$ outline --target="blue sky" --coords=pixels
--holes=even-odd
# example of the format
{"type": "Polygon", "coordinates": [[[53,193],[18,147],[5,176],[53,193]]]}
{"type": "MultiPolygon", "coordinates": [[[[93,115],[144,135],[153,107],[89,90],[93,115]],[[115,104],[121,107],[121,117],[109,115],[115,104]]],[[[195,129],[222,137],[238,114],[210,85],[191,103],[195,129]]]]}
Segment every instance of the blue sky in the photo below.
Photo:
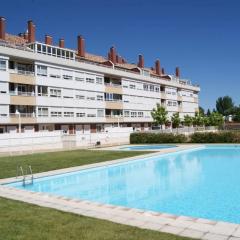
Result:
{"type": "Polygon", "coordinates": [[[240,1],[236,0],[120,0],[90,0],[86,1],[68,0],[51,1],[47,0],[13,0],[1,2],[0,15],[7,17],[7,32],[16,34],[25,30],[27,20],[32,19],[36,24],[38,40],[43,40],[46,33],[52,35],[56,43],[61,36],[65,38],[66,47],[76,48],[76,35],[81,34],[85,37],[87,51],[95,54],[106,55],[109,48],[114,45],[119,53],[130,62],[136,62],[139,53],[143,54],[145,59],[145,65],[152,66],[157,57],[167,73],[173,73],[176,66],[181,68],[181,76],[201,85],[200,105],[207,109],[215,107],[215,102],[218,96],[231,95],[236,104],[240,104],[240,96],[239,92],[240,84],[240,1]]]}

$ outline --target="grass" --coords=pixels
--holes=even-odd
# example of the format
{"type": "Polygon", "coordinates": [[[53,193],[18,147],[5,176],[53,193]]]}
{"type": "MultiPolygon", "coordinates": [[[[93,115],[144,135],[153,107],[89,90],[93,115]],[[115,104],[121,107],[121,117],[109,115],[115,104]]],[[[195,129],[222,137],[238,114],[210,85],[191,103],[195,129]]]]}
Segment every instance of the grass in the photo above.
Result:
{"type": "MultiPolygon", "coordinates": [[[[0,239],[9,240],[41,240],[45,239],[58,240],[79,240],[77,239],[86,240],[136,240],[140,239],[159,240],[183,240],[189,238],[179,237],[174,235],[148,230],[141,229],[134,227],[114,223],[107,221],[72,214],[52,209],[37,206],[17,201],[4,199],[0,197],[0,239]]],[[[107,161],[121,158],[130,157],[143,154],[148,152],[106,151],[77,150],[73,151],[68,151],[49,153],[45,153],[20,156],[0,157],[0,178],[13,177],[16,173],[16,165],[31,165],[35,173],[40,172],[93,163],[107,161]]]]}
{"type": "Polygon", "coordinates": [[[138,240],[142,239],[153,240],[183,240],[188,238],[174,236],[174,235],[162,233],[154,231],[141,229],[134,227],[114,223],[107,221],[66,213],[52,209],[46,208],[11,200],[0,198],[0,239],[5,240],[49,240],[47,239],[56,240],[113,240],[138,240]]]}
{"type": "Polygon", "coordinates": [[[36,173],[64,168],[84,165],[94,163],[112,160],[122,158],[131,157],[144,154],[148,152],[120,151],[110,151],[80,150],[76,150],[72,151],[63,151],[47,153],[43,153],[28,155],[16,156],[0,157],[0,179],[3,178],[12,177],[16,176],[16,170],[17,166],[22,166],[31,165],[34,173],[36,173]]]}

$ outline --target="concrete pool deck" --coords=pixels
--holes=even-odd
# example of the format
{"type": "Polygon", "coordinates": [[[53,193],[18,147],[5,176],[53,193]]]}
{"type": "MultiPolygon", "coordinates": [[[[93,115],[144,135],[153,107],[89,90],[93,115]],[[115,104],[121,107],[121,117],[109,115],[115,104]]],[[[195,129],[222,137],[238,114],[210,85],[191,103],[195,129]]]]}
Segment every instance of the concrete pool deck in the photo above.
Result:
{"type": "MultiPolygon", "coordinates": [[[[207,220],[209,219],[196,218],[184,216],[178,216],[170,214],[150,211],[146,211],[137,209],[98,203],[84,200],[78,200],[47,194],[45,193],[33,192],[4,185],[0,185],[0,196],[3,197],[28,203],[40,206],[52,208],[63,211],[110,221],[117,223],[163,232],[199,239],[212,240],[240,240],[240,224],[235,224],[226,222],[207,220]]],[[[43,177],[91,168],[129,161],[140,158],[138,157],[140,156],[122,159],[76,167],[69,168],[40,173],[34,175],[35,178],[43,177]]],[[[198,148],[205,145],[201,145],[182,145],[177,148],[161,149],[160,152],[142,155],[141,158],[183,150],[198,148]]],[[[15,182],[16,180],[21,181],[21,179],[11,178],[6,179],[1,179],[0,184],[15,182]]]]}

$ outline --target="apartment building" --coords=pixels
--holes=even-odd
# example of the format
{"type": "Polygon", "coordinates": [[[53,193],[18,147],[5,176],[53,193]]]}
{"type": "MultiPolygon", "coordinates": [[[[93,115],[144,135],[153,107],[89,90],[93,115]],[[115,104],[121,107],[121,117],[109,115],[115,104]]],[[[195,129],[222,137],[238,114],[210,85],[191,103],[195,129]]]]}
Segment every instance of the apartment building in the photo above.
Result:
{"type": "Polygon", "coordinates": [[[193,116],[198,109],[198,94],[200,90],[199,86],[191,84],[191,82],[180,77],[180,69],[177,67],[174,75],[167,74],[160,65],[160,61],[156,60],[153,68],[144,67],[144,56],[139,54],[138,64],[129,63],[118,54],[115,47],[111,47],[106,57],[94,55],[85,51],[85,39],[81,36],[77,36],[76,49],[65,48],[64,39],[60,39],[58,45],[54,44],[51,36],[46,35],[44,42],[37,41],[35,37],[36,28],[32,20],[27,22],[27,32],[13,35],[6,32],[6,19],[0,16],[0,133],[7,132],[30,131],[53,130],[62,130],[69,133],[82,132],[93,132],[102,131],[110,126],[132,127],[136,129],[148,129],[152,124],[151,111],[158,103],[166,107],[170,118],[174,112],[179,112],[181,117],[187,114],[193,116]]]}

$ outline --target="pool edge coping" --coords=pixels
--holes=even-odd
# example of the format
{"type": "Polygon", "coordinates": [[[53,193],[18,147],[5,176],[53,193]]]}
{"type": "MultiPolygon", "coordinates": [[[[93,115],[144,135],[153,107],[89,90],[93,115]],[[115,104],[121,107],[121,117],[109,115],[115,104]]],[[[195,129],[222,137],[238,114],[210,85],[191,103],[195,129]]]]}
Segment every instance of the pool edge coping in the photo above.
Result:
{"type": "MultiPolygon", "coordinates": [[[[111,205],[109,204],[102,204],[86,200],[77,200],[69,198],[52,195],[46,193],[32,192],[27,190],[19,189],[10,186],[2,185],[7,183],[16,182],[16,178],[9,178],[5,179],[0,179],[0,196],[6,198],[20,201],[44,207],[53,208],[59,210],[89,217],[93,217],[113,222],[137,227],[152,230],[169,233],[181,236],[203,239],[227,239],[240,240],[240,224],[231,223],[220,221],[214,221],[206,219],[183,216],[179,216],[172,214],[149,211],[132,208],[111,205]]],[[[35,174],[36,178],[61,174],[86,169],[110,165],[129,161],[139,159],[139,157],[145,158],[168,153],[173,153],[184,150],[190,150],[206,145],[204,144],[193,145],[181,146],[180,148],[168,149],[155,152],[132,157],[103,162],[56,170],[35,174]]]]}

